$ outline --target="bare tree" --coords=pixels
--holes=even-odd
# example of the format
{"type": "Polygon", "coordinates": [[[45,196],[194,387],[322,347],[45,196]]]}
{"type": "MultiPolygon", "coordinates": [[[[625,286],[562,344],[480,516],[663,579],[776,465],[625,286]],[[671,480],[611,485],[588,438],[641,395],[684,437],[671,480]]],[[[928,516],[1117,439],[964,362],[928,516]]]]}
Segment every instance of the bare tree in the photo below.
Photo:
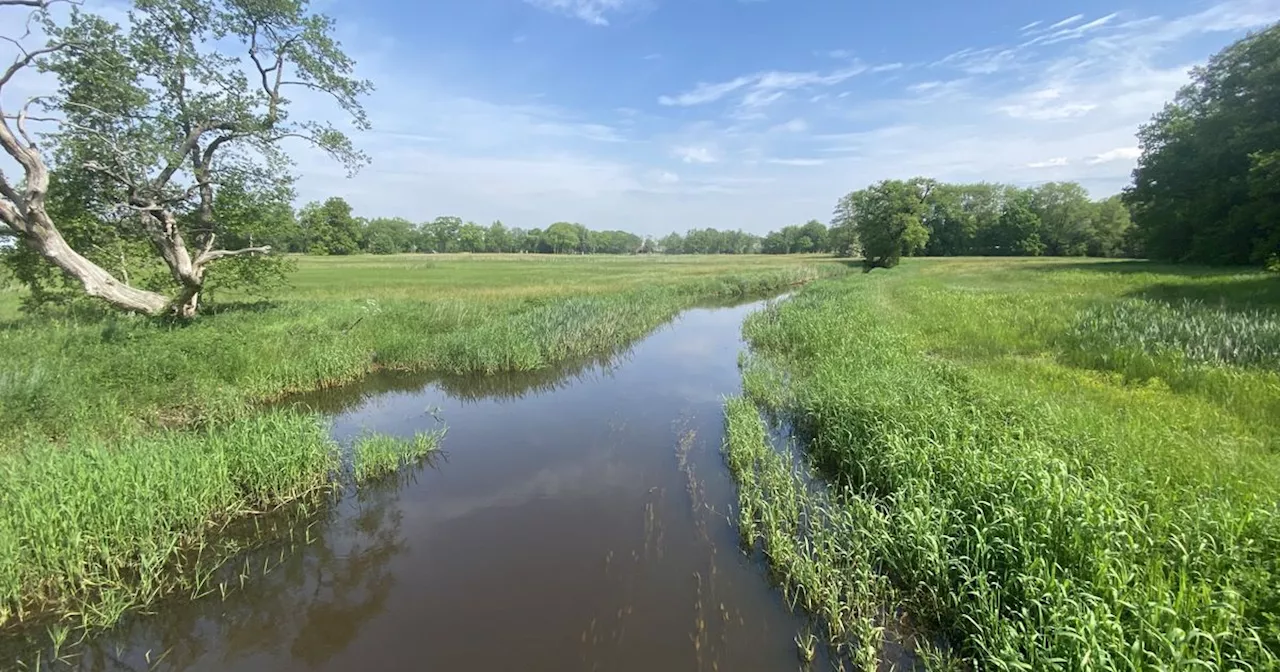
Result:
{"type": "Polygon", "coordinates": [[[219,249],[216,193],[225,182],[276,184],[288,179],[290,161],[280,144],[291,138],[325,151],[355,171],[367,159],[331,124],[290,119],[288,91],[333,101],[350,116],[354,128],[368,128],[359,100],[372,86],[351,76],[354,64],[332,37],[332,20],[308,11],[306,0],[137,0],[126,29],[72,6],[66,21],[54,21],[47,0],[0,0],[0,5],[31,6],[49,41],[43,48],[25,49],[20,39],[6,37],[19,51],[0,79],[0,147],[22,167],[23,179],[15,184],[0,172],[0,234],[8,233],[78,281],[86,293],[127,311],[156,315],[168,312],[187,318],[197,313],[208,266],[227,257],[268,254],[266,245],[219,249]],[[143,236],[167,267],[178,289],[169,295],[130,286],[70,246],[47,211],[51,160],[55,158],[59,171],[78,172],[92,180],[106,222],[131,235],[143,236]],[[22,69],[38,67],[58,75],[58,91],[25,100],[13,114],[3,110],[4,89],[22,69]],[[54,125],[46,148],[29,129],[33,121],[54,125]]]}

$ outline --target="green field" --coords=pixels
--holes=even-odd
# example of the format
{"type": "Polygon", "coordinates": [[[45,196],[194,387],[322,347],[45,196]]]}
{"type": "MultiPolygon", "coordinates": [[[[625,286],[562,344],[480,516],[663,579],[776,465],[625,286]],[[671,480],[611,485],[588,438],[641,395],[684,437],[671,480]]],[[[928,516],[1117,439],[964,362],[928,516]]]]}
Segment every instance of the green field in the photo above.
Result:
{"type": "MultiPolygon", "coordinates": [[[[210,550],[214,532],[235,518],[276,507],[331,486],[341,451],[318,418],[292,411],[261,412],[259,403],[352,380],[380,368],[461,373],[535,369],[623,347],[696,302],[776,291],[826,275],[847,273],[846,264],[819,257],[635,257],[406,255],[388,257],[300,258],[292,287],[269,303],[249,303],[245,297],[215,296],[215,310],[187,325],[128,316],[77,312],[22,315],[15,290],[0,292],[0,427],[0,493],[0,634],[21,630],[112,625],[124,612],[176,591],[198,593],[222,555],[210,550]],[[193,570],[182,562],[201,554],[203,566],[193,570]]],[[[372,437],[356,446],[350,465],[356,479],[380,475],[430,450],[431,436],[403,443],[372,437]]]]}
{"type": "Polygon", "coordinates": [[[1177,268],[1146,263],[1057,260],[908,260],[898,269],[815,283],[789,301],[750,318],[744,330],[754,351],[744,368],[745,398],[728,402],[728,460],[740,484],[743,537],[762,546],[787,594],[825,621],[829,640],[869,667],[881,646],[885,610],[903,609],[915,627],[940,636],[929,645],[938,660],[961,659],[974,669],[1275,669],[1280,648],[1280,280],[1260,272],[1177,268]],[[813,489],[785,455],[772,448],[755,408],[801,437],[810,468],[830,487],[813,489]]]}

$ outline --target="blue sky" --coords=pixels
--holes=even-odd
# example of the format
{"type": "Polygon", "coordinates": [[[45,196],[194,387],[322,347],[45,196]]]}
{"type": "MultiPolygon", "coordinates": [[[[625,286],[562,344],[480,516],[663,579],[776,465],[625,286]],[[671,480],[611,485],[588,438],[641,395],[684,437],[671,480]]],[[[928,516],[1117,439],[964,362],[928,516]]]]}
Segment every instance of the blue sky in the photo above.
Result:
{"type": "MultiPolygon", "coordinates": [[[[826,221],[839,196],[880,179],[923,175],[951,181],[1000,181],[1030,184],[1051,180],[1079,180],[1097,197],[1118,192],[1128,180],[1137,153],[1134,133],[1187,79],[1188,69],[1247,32],[1280,19],[1280,0],[1091,0],[1070,2],[920,0],[914,3],[863,0],[315,0],[317,8],[335,17],[342,43],[377,89],[365,102],[374,128],[354,138],[374,161],[353,178],[323,156],[299,147],[299,201],[344,195],[363,216],[403,216],[419,222],[442,214],[532,228],[560,220],[658,235],[694,227],[741,228],[757,233],[813,218],[826,221]]],[[[328,107],[301,100],[296,114],[328,115],[328,107]]]]}

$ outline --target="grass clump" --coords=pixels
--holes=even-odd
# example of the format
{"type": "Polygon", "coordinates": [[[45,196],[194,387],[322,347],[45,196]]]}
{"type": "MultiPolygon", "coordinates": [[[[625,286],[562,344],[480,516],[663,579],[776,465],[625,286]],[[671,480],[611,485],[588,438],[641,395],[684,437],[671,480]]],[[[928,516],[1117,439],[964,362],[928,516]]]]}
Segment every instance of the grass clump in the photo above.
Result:
{"type": "MultiPolygon", "coordinates": [[[[830,514],[809,517],[867,556],[881,582],[871,595],[851,594],[852,605],[897,604],[953,644],[957,654],[977,669],[1202,667],[1206,669],[1272,669],[1280,664],[1280,459],[1270,448],[1279,428],[1257,409],[1280,398],[1280,377],[1260,359],[1195,361],[1213,376],[1188,377],[1186,359],[1158,361],[1141,386],[1075,354],[1075,317],[1107,302],[1162,301],[1169,285],[1194,289],[1218,282],[1148,265],[1117,274],[1106,264],[1085,268],[1039,262],[915,261],[896,271],[811,285],[790,301],[750,318],[744,330],[756,353],[745,362],[744,387],[749,398],[789,422],[806,443],[807,455],[829,486],[830,514]],[[1262,400],[1208,394],[1224,380],[1234,381],[1262,400]]],[[[789,510],[797,490],[779,480],[739,478],[744,511],[789,510]]],[[[1090,330],[1094,350],[1128,347],[1127,334],[1144,330],[1143,315],[1185,309],[1177,302],[1116,312],[1140,323],[1090,330]]],[[[729,406],[729,464],[758,441],[758,430],[732,419],[749,411],[729,406]]],[[[1166,343],[1195,346],[1167,334],[1210,333],[1211,327],[1159,327],[1166,343]]],[[[1248,317],[1242,342],[1265,343],[1265,321],[1248,317]]],[[[811,562],[837,569],[846,558],[813,553],[811,562]]],[[[812,524],[798,532],[782,527],[781,533],[799,541],[813,537],[812,524]]],[[[1221,284],[1222,296],[1231,298],[1231,283],[1221,284]]],[[[787,567],[769,551],[771,564],[787,567]]]]}
{"type": "MultiPolygon", "coordinates": [[[[1098,304],[1082,311],[1076,325],[1065,334],[1065,345],[1085,356],[1097,357],[1108,363],[1115,361],[1120,368],[1127,368],[1125,361],[1138,358],[1162,359],[1214,366],[1247,366],[1275,370],[1280,369],[1280,313],[1262,310],[1234,310],[1209,306],[1197,301],[1186,300],[1173,304],[1131,299],[1098,304]]],[[[1148,367],[1158,366],[1154,361],[1148,367]]]]}
{"type": "Polygon", "coordinates": [[[0,631],[55,614],[86,628],[109,625],[130,608],[151,603],[161,595],[192,586],[211,566],[184,567],[184,560],[204,550],[221,527],[235,518],[272,509],[327,487],[338,456],[326,426],[315,417],[285,412],[270,412],[209,430],[194,432],[168,431],[111,443],[91,438],[65,445],[43,443],[0,454],[0,483],[4,483],[4,505],[0,507],[0,631]]]}
{"type": "Polygon", "coordinates": [[[380,434],[373,434],[361,436],[353,443],[351,456],[353,475],[356,483],[366,483],[393,474],[431,454],[437,450],[444,432],[423,432],[407,440],[380,434]]]}

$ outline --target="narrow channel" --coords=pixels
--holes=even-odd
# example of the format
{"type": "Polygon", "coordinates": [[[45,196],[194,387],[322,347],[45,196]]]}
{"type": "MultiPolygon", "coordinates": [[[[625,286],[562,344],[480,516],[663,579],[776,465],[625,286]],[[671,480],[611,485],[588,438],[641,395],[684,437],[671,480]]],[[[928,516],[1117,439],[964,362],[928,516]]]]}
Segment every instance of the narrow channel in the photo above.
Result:
{"type": "Polygon", "coordinates": [[[736,492],[720,456],[723,396],[739,391],[740,327],[745,316],[764,305],[758,301],[734,306],[692,309],[616,357],[535,374],[449,379],[384,375],[297,401],[332,415],[335,436],[344,442],[366,430],[405,436],[445,424],[442,456],[400,478],[351,493],[293,537],[309,542],[246,569],[246,588],[162,608],[86,649],[81,663],[94,669],[301,670],[753,671],[798,669],[795,636],[804,626],[769,583],[762,563],[741,553],[730,515],[736,492]]]}

